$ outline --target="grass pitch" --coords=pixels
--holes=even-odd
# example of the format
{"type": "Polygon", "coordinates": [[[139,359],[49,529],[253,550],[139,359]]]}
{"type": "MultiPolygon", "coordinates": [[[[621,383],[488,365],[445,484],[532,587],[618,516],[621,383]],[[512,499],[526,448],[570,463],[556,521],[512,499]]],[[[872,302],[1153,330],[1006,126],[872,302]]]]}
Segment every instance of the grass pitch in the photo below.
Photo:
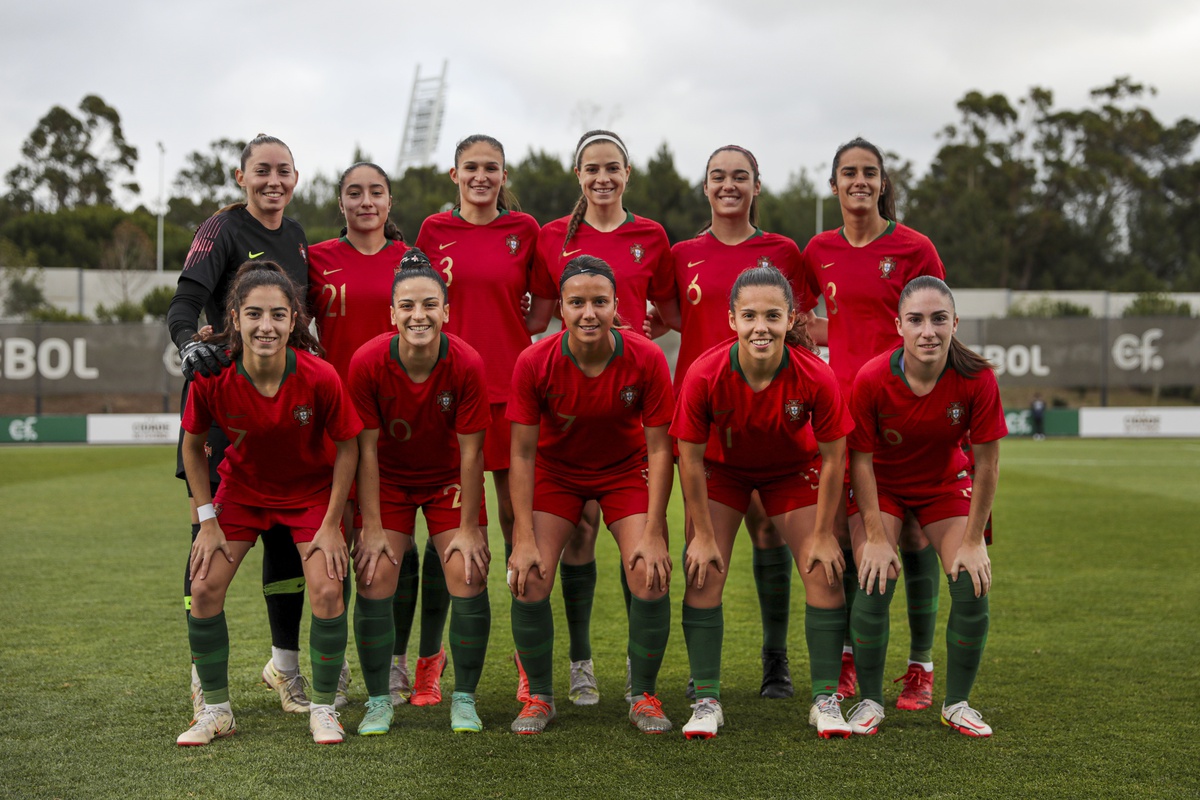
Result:
{"type": "MultiPolygon", "coordinates": [[[[500,558],[489,576],[494,629],[478,699],[485,732],[455,736],[448,728],[448,699],[434,708],[400,707],[390,736],[354,737],[365,695],[361,680],[352,685],[353,706],[342,716],[350,736],[337,748],[312,745],[305,717],[281,714],[276,697],[255,683],[270,647],[255,554],[250,556],[230,591],[231,691],[239,733],[205,748],[177,748],[173,741],[189,720],[187,642],[179,592],[188,538],[184,490],[173,476],[173,447],[13,447],[0,450],[0,769],[5,797],[67,798],[532,797],[1194,797],[1200,795],[1199,690],[1200,559],[1195,547],[1200,506],[1200,441],[1021,441],[1002,445],[990,638],[972,701],[997,732],[990,740],[971,741],[940,726],[937,711],[890,713],[878,737],[822,742],[806,724],[807,698],[770,702],[758,698],[760,629],[746,537],[739,541],[727,590],[723,698],[728,722],[716,740],[687,743],[680,734],[642,737],[627,723],[623,694],[625,630],[614,544],[602,538],[593,638],[602,702],[581,710],[561,699],[558,722],[539,738],[507,733],[516,710],[506,587],[500,558]]],[[[683,574],[675,573],[674,628],[658,689],[678,729],[691,713],[683,694],[688,666],[679,618],[683,574]]],[[[802,586],[794,579],[790,658],[798,687],[807,683],[802,586]]],[[[902,602],[895,602],[888,673],[902,674],[908,641],[902,602]]],[[[950,599],[942,586],[935,707],[944,688],[944,625],[950,599]]],[[[556,683],[566,686],[566,639],[557,592],[556,683]]],[[[681,549],[678,488],[672,510],[672,553],[681,549]]],[[[498,531],[493,531],[493,552],[502,553],[498,531]]]]}

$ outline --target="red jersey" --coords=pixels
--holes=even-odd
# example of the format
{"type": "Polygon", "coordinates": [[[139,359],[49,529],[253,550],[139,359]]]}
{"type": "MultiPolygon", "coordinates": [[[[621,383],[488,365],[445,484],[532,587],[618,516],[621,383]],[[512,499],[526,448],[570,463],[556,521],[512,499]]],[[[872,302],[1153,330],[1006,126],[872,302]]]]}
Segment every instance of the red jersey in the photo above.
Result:
{"type": "Polygon", "coordinates": [[[696,443],[708,442],[704,458],[761,477],[790,474],[807,467],[820,452],[813,449],[811,435],[819,442],[832,442],[846,435],[854,428],[832,371],[820,357],[808,351],[787,346],[780,367],[769,385],[757,393],[751,389],[738,363],[739,341],[729,345],[718,345],[700,356],[687,372],[669,433],[681,440],[696,443]]]}
{"type": "Polygon", "coordinates": [[[428,378],[422,383],[412,382],[400,358],[397,333],[376,336],[355,352],[350,371],[350,391],[365,428],[379,430],[378,458],[381,483],[406,487],[444,486],[460,479],[460,454],[457,436],[479,432],[487,428],[491,419],[483,360],[472,347],[457,337],[443,333],[437,362],[428,378]]]}
{"type": "Polygon", "coordinates": [[[670,424],[673,404],[668,367],[662,349],[644,337],[613,329],[617,346],[611,360],[597,377],[586,377],[568,349],[568,331],[544,338],[525,350],[519,357],[513,375],[513,390],[505,414],[510,421],[527,425],[540,425],[537,456],[538,467],[572,478],[589,480],[625,472],[631,462],[643,460],[646,454],[644,428],[670,424]]]}
{"type": "Polygon", "coordinates": [[[192,383],[182,422],[183,429],[193,434],[206,435],[214,422],[230,440],[219,468],[222,497],[246,506],[273,508],[309,508],[327,502],[331,487],[336,442],[352,439],[363,429],[347,392],[332,366],[314,355],[288,348],[285,375],[274,398],[262,395],[244,371],[242,361],[210,378],[200,377],[192,383]]]}
{"type": "Polygon", "coordinates": [[[392,302],[392,285],[395,273],[407,248],[403,242],[390,240],[382,250],[372,255],[363,255],[343,237],[318,243],[309,248],[309,305],[312,309],[321,343],[326,350],[326,357],[344,380],[348,378],[351,360],[358,347],[375,336],[394,330],[389,313],[392,302]]]}
{"type": "Polygon", "coordinates": [[[516,357],[532,342],[520,306],[527,291],[539,230],[537,222],[529,214],[505,211],[487,225],[475,225],[462,218],[456,210],[435,214],[425,220],[416,241],[446,281],[451,312],[443,330],[465,340],[484,357],[489,403],[507,403],[516,357]]]}
{"type": "Polygon", "coordinates": [[[716,345],[737,338],[729,323],[729,294],[736,279],[745,269],[761,266],[773,266],[780,270],[791,283],[798,303],[802,291],[800,251],[792,240],[783,236],[758,230],[752,237],[735,245],[726,245],[708,231],[692,239],[679,242],[672,249],[676,283],[682,316],[681,341],[675,368],[674,385],[678,394],[689,366],[704,352],[716,345]]]}
{"type": "Polygon", "coordinates": [[[815,306],[819,295],[824,294],[828,321],[829,360],[844,393],[848,398],[856,373],[867,361],[885,350],[890,351],[901,341],[895,327],[900,293],[908,282],[919,275],[931,275],[945,280],[944,267],[931,241],[925,236],[906,226],[890,222],[886,232],[866,246],[854,247],[845,238],[841,230],[823,232],[810,240],[801,257],[806,291],[799,305],[806,313],[815,306]]]}
{"type": "Polygon", "coordinates": [[[627,212],[626,221],[612,232],[601,232],[582,221],[573,238],[564,247],[564,240],[571,217],[564,217],[547,224],[540,232],[530,286],[531,293],[539,297],[556,300],[560,297],[559,280],[567,263],[578,255],[592,255],[605,261],[612,269],[616,278],[617,312],[633,332],[643,334],[647,300],[664,301],[676,297],[671,253],[665,231],[660,224],[627,212]]]}
{"type": "Polygon", "coordinates": [[[968,430],[973,443],[996,441],[1008,433],[994,372],[985,369],[969,380],[950,367],[941,374],[931,394],[919,398],[910,389],[901,367],[903,347],[873,357],[860,371],[854,384],[851,406],[856,427],[848,442],[852,450],[873,453],[875,475],[878,486],[903,496],[910,489],[928,489],[955,480],[968,466],[969,460],[958,444],[968,430]]]}

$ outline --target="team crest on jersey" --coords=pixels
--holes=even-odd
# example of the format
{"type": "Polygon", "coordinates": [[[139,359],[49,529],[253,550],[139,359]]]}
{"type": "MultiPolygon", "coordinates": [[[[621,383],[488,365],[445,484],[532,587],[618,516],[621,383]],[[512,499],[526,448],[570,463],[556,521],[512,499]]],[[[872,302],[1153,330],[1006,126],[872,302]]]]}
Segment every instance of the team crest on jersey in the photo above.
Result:
{"type": "Polygon", "coordinates": [[[312,405],[299,405],[294,407],[293,412],[294,419],[301,425],[307,425],[312,421],[314,414],[312,405]]]}
{"type": "Polygon", "coordinates": [[[444,390],[436,396],[435,401],[439,409],[443,412],[448,412],[452,407],[454,400],[454,394],[449,390],[444,390]]]}
{"type": "Polygon", "coordinates": [[[204,444],[204,452],[206,459],[211,459],[212,455],[212,447],[210,443],[206,440],[204,444]]]}
{"type": "Polygon", "coordinates": [[[520,240],[518,236],[514,234],[510,234],[505,240],[505,244],[509,251],[510,255],[516,255],[520,247],[520,240]]]}
{"type": "Polygon", "coordinates": [[[636,243],[630,247],[630,252],[634,259],[635,263],[641,264],[643,256],[645,255],[645,251],[642,245],[636,243]]]}
{"type": "Polygon", "coordinates": [[[638,393],[637,389],[632,385],[628,385],[623,387],[622,387],[619,393],[619,398],[625,405],[628,408],[632,407],[637,399],[638,393]]]}
{"type": "Polygon", "coordinates": [[[764,255],[759,257],[756,264],[758,268],[774,267],[774,265],[768,256],[764,255]]]}
{"type": "Polygon", "coordinates": [[[946,417],[951,420],[951,425],[959,425],[963,420],[965,416],[965,409],[963,403],[959,402],[954,402],[949,404],[946,410],[946,417]]]}
{"type": "Polygon", "coordinates": [[[308,261],[306,246],[302,243],[298,245],[298,249],[301,259],[307,265],[308,261]]]}
{"type": "Polygon", "coordinates": [[[885,279],[889,279],[895,271],[897,266],[896,262],[892,257],[888,256],[880,261],[879,266],[881,277],[885,279]]]}
{"type": "Polygon", "coordinates": [[[798,421],[804,413],[805,407],[803,403],[798,400],[785,400],[784,409],[790,421],[798,421]]]}

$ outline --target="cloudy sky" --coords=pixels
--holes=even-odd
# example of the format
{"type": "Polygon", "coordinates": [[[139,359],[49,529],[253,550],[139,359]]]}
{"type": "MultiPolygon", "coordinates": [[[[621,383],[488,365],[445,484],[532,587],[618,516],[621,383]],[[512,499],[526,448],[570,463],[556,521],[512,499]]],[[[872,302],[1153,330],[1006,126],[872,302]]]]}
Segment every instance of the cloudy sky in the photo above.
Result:
{"type": "Polygon", "coordinates": [[[264,130],[290,143],[301,175],[341,171],[358,145],[388,170],[396,164],[414,71],[433,75],[448,61],[446,113],[435,162],[448,168],[456,139],[475,131],[487,132],[504,141],[511,160],[539,148],[568,158],[583,125],[612,127],[625,138],[635,162],[642,164],[663,141],[670,143],[680,172],[696,180],[710,151],[723,143],[740,143],[757,153],[767,185],[780,189],[801,168],[824,171],[837,144],[860,134],[912,161],[921,174],[938,148],[937,132],[956,119],[954,104],[966,91],[1001,92],[1014,101],[1034,85],[1051,88],[1059,107],[1080,108],[1091,90],[1125,74],[1159,89],[1146,103],[1162,122],[1200,116],[1200,1],[1046,0],[817,3],[789,1],[625,0],[576,4],[538,0],[519,2],[317,2],[111,0],[94,4],[53,0],[0,0],[0,173],[10,170],[36,121],[56,103],[74,110],[83,96],[94,92],[119,111],[127,139],[139,149],[138,179],[146,202],[158,198],[159,141],[163,142],[168,186],[188,153],[220,137],[248,138],[264,130]]]}

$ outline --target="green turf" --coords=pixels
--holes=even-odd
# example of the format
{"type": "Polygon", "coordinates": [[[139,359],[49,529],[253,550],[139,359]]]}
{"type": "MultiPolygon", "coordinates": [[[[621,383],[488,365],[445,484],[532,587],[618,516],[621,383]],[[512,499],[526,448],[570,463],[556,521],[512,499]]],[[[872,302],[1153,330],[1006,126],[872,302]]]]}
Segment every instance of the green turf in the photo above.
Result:
{"type": "MultiPolygon", "coordinates": [[[[686,743],[679,734],[645,738],[629,727],[623,700],[625,631],[614,545],[602,540],[593,638],[602,704],[585,710],[561,703],[559,721],[542,737],[517,737],[506,731],[515,711],[507,594],[499,559],[489,581],[494,608],[492,643],[478,697],[485,733],[474,736],[450,733],[448,701],[434,708],[400,707],[392,733],[320,748],[310,741],[304,716],[285,716],[255,680],[270,650],[255,553],[230,592],[231,689],[239,733],[205,748],[177,748],[173,740],[190,719],[186,634],[179,594],[187,540],[183,486],[173,478],[173,447],[12,447],[0,449],[0,796],[70,798],[110,797],[251,798],[348,797],[786,797],[1194,797],[1200,794],[1199,667],[1200,558],[1195,551],[1200,504],[1200,443],[1193,441],[1024,441],[1004,443],[997,506],[991,632],[973,702],[997,732],[989,741],[971,741],[940,726],[936,712],[890,712],[878,737],[820,742],[806,724],[807,702],[759,700],[759,626],[747,541],[740,539],[727,592],[723,696],[728,722],[718,739],[686,743]]],[[[666,710],[679,727],[690,713],[683,695],[687,661],[678,621],[682,584],[677,572],[673,597],[674,627],[659,686],[666,710]]],[[[796,579],[790,640],[793,674],[806,683],[801,590],[796,579]]],[[[887,674],[902,674],[906,649],[902,602],[896,602],[887,674]]],[[[566,644],[561,602],[555,593],[557,682],[566,688],[566,644]]],[[[344,721],[351,732],[361,716],[363,686],[356,682],[344,721]]],[[[945,664],[944,624],[949,602],[944,588],[935,663],[945,664]]],[[[672,552],[679,552],[679,497],[674,498],[672,552]]]]}

